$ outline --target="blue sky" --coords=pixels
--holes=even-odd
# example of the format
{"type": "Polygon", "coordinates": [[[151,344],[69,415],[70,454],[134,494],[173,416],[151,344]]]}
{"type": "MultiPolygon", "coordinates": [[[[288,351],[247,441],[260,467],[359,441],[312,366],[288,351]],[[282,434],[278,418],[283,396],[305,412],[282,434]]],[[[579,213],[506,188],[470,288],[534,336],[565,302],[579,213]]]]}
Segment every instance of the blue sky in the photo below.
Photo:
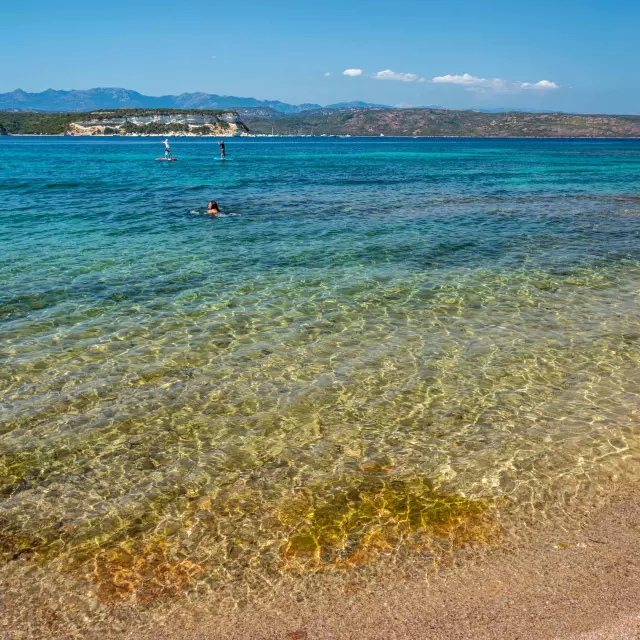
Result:
{"type": "Polygon", "coordinates": [[[0,91],[87,88],[99,86],[124,87],[152,95],[195,91],[322,104],[351,100],[407,105],[436,104],[451,108],[508,106],[585,112],[640,113],[640,1],[542,0],[533,3],[498,0],[397,0],[393,2],[350,0],[314,2],[286,0],[229,2],[193,0],[186,3],[111,0],[105,3],[39,0],[6,3],[2,15],[0,91]]]}

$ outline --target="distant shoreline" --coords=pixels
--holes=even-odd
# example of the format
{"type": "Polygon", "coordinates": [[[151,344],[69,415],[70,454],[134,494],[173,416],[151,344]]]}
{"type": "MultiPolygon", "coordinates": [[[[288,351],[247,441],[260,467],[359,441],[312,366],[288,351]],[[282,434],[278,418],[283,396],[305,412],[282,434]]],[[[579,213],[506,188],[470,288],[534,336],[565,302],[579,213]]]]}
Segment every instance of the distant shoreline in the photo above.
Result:
{"type": "Polygon", "coordinates": [[[266,116],[229,110],[161,109],[123,108],[82,112],[0,112],[0,126],[10,135],[22,134],[121,135],[159,136],[164,135],[176,136],[183,132],[190,136],[221,136],[236,135],[304,137],[334,136],[365,137],[475,138],[524,139],[557,138],[561,139],[640,138],[640,116],[626,115],[584,115],[576,114],[511,112],[499,113],[421,108],[399,109],[369,109],[357,108],[313,111],[266,116]]]}
{"type": "Polygon", "coordinates": [[[622,137],[602,136],[484,136],[438,135],[411,136],[405,135],[382,135],[377,134],[367,135],[292,135],[283,134],[265,135],[258,135],[252,134],[239,136],[229,135],[173,135],[169,134],[147,135],[105,135],[101,134],[82,136],[83,135],[68,136],[64,134],[23,134],[17,133],[4,136],[0,136],[0,140],[4,138],[26,137],[45,138],[53,137],[60,138],[88,139],[95,138],[162,138],[166,137],[173,138],[200,138],[213,139],[222,137],[239,139],[244,138],[310,138],[319,139],[326,138],[375,139],[383,138],[390,139],[398,138],[409,139],[442,139],[497,140],[640,140],[640,136],[626,136],[622,137]]]}

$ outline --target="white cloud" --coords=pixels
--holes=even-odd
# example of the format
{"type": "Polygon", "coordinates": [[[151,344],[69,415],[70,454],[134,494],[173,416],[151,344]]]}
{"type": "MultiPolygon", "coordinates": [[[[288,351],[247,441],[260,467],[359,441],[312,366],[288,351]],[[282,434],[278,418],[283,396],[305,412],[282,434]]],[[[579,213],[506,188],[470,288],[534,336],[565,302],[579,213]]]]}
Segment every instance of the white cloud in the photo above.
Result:
{"type": "Polygon", "coordinates": [[[435,83],[452,84],[462,86],[468,91],[476,91],[483,92],[492,91],[506,93],[516,93],[522,90],[534,90],[543,91],[547,90],[558,89],[559,85],[548,80],[544,80],[534,83],[513,82],[498,78],[479,78],[466,73],[459,75],[447,75],[434,77],[431,82],[435,83]]]}
{"type": "Polygon", "coordinates": [[[448,83],[461,85],[474,86],[479,83],[484,81],[484,79],[478,78],[466,73],[461,75],[456,75],[446,74],[448,75],[434,77],[432,80],[433,83],[448,83]]]}
{"type": "Polygon", "coordinates": [[[405,82],[424,82],[425,79],[413,73],[409,73],[395,72],[389,69],[380,71],[371,76],[376,79],[389,80],[395,80],[405,82]]]}
{"type": "Polygon", "coordinates": [[[351,77],[355,77],[362,76],[363,72],[361,69],[345,69],[347,70],[343,71],[343,75],[351,77]]]}
{"type": "Polygon", "coordinates": [[[553,90],[561,88],[557,83],[546,80],[542,80],[535,83],[520,83],[521,88],[529,90],[553,90]]]}
{"type": "Polygon", "coordinates": [[[325,77],[329,77],[332,76],[332,72],[325,72],[324,75],[325,77]]]}
{"type": "Polygon", "coordinates": [[[508,85],[506,81],[499,78],[495,78],[489,79],[476,77],[466,73],[459,75],[453,75],[449,74],[442,76],[437,76],[432,79],[432,83],[445,83],[463,86],[469,90],[486,89],[490,89],[496,91],[503,91],[507,89],[508,85]]]}

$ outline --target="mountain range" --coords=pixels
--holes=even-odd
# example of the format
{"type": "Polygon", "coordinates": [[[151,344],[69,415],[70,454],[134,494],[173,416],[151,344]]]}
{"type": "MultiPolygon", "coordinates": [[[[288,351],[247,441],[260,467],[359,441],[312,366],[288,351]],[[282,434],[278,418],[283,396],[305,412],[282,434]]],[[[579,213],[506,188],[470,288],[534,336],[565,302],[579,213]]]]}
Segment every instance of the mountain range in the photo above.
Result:
{"type": "MultiPolygon", "coordinates": [[[[368,103],[362,101],[340,102],[323,106],[315,103],[291,104],[275,100],[260,100],[255,98],[210,94],[201,92],[159,96],[148,96],[132,90],[120,88],[95,88],[84,90],[59,90],[49,89],[36,93],[30,93],[19,89],[6,93],[0,93],[0,111],[86,112],[105,109],[132,108],[211,109],[234,109],[244,117],[279,118],[285,115],[293,115],[305,112],[327,113],[331,110],[348,110],[378,108],[394,108],[389,105],[368,103]]],[[[544,112],[532,109],[498,108],[488,109],[471,109],[487,113],[499,113],[512,111],[535,112],[544,112]]],[[[445,108],[438,105],[425,105],[418,107],[411,105],[396,105],[395,108],[445,108]]]]}
{"type": "Polygon", "coordinates": [[[325,108],[351,108],[383,107],[387,105],[375,105],[358,101],[350,103],[344,102],[326,106],[310,103],[295,105],[273,100],[263,100],[247,97],[227,96],[200,92],[160,96],[147,96],[135,91],[121,88],[95,88],[86,90],[58,90],[50,89],[37,93],[29,93],[19,89],[11,92],[0,94],[0,110],[75,112],[84,112],[102,109],[133,108],[216,109],[237,109],[241,108],[262,109],[273,109],[276,113],[291,114],[325,108]]]}

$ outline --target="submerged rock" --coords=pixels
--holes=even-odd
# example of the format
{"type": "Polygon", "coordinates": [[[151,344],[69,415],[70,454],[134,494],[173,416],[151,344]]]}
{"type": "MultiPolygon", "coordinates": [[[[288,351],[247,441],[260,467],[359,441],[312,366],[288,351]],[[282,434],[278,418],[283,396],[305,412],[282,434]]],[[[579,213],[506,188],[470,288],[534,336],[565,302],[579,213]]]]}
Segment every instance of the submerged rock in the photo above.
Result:
{"type": "Polygon", "coordinates": [[[421,478],[389,478],[378,474],[374,474],[345,483],[309,487],[282,505],[279,520],[291,531],[283,550],[285,564],[292,568],[310,568],[314,567],[361,564],[371,561],[382,550],[395,548],[404,541],[419,550],[435,550],[441,538],[454,546],[461,546],[474,541],[485,541],[495,534],[495,530],[484,517],[488,505],[486,501],[469,499],[459,495],[437,492],[428,480],[421,478]]]}

